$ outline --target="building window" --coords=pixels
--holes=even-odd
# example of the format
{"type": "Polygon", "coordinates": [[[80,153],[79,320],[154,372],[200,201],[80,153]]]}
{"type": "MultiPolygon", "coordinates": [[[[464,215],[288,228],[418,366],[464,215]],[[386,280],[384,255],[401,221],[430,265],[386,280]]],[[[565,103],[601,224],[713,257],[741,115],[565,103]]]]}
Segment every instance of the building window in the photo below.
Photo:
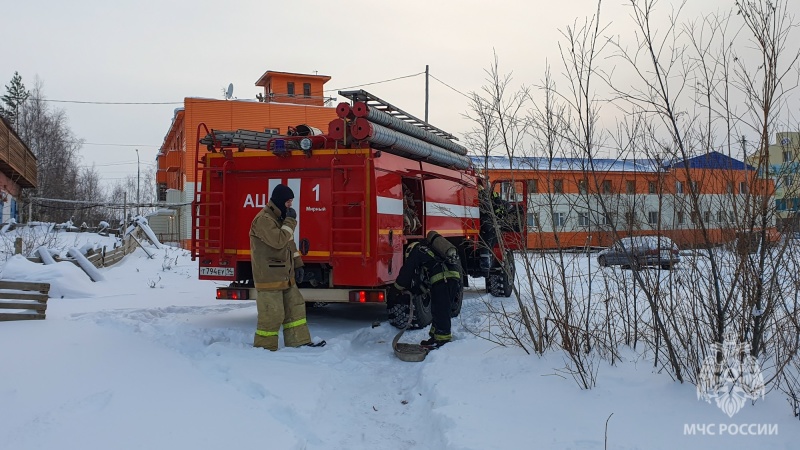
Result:
{"type": "Polygon", "coordinates": [[[725,222],[725,216],[724,211],[720,211],[717,211],[717,222],[721,223],[725,222]]]}
{"type": "Polygon", "coordinates": [[[696,181],[690,181],[690,188],[691,192],[695,194],[699,194],[699,183],[696,181]]]}
{"type": "Polygon", "coordinates": [[[587,213],[578,213],[578,225],[582,227],[588,227],[589,225],[589,214],[587,213]]]}
{"type": "Polygon", "coordinates": [[[602,192],[607,194],[612,192],[612,185],[610,180],[603,180],[602,183],[602,192]]]}
{"type": "Polygon", "coordinates": [[[527,181],[527,189],[529,194],[538,193],[538,180],[536,179],[532,179],[527,181]]]}
{"type": "Polygon", "coordinates": [[[651,225],[658,225],[660,222],[660,215],[658,211],[652,211],[648,212],[648,223],[651,225]]]}
{"type": "Polygon", "coordinates": [[[303,83],[303,96],[307,98],[311,97],[311,84],[309,83],[303,83]]]}
{"type": "Polygon", "coordinates": [[[699,213],[696,211],[692,211],[691,214],[691,222],[696,225],[698,225],[700,221],[699,219],[700,219],[699,213]]]}
{"type": "Polygon", "coordinates": [[[727,193],[730,194],[734,194],[734,183],[730,181],[728,181],[727,184],[727,193]]]}
{"type": "Polygon", "coordinates": [[[536,211],[528,213],[527,218],[527,223],[528,227],[535,228],[540,228],[539,213],[538,211],[536,211]]]}
{"type": "Polygon", "coordinates": [[[578,181],[578,185],[579,191],[582,195],[588,193],[588,180],[584,178],[584,179],[578,181]]]}
{"type": "Polygon", "coordinates": [[[566,223],[566,214],[563,212],[553,212],[552,220],[554,228],[559,227],[564,227],[566,223]]]}
{"type": "Polygon", "coordinates": [[[786,163],[790,162],[792,159],[792,152],[790,151],[784,151],[783,154],[783,162],[786,163]]]}
{"type": "Polygon", "coordinates": [[[625,213],[625,221],[627,225],[629,228],[633,228],[633,227],[635,223],[635,214],[633,211],[629,211],[625,213]]]}
{"type": "Polygon", "coordinates": [[[563,189],[563,179],[554,179],[553,182],[553,193],[558,193],[560,194],[564,192],[563,189]]]}
{"type": "Polygon", "coordinates": [[[728,219],[730,224],[734,224],[735,222],[734,213],[731,211],[729,211],[728,214],[728,219]]]}
{"type": "Polygon", "coordinates": [[[709,212],[708,210],[704,212],[704,216],[703,219],[706,224],[710,223],[710,210],[709,212]]]}
{"type": "Polygon", "coordinates": [[[294,82],[287,82],[287,95],[291,97],[293,97],[295,94],[295,86],[294,82]]]}
{"type": "Polygon", "coordinates": [[[684,224],[685,220],[684,212],[682,211],[678,211],[677,214],[677,223],[680,224],[684,224]]]}
{"type": "Polygon", "coordinates": [[[788,176],[784,176],[784,186],[787,187],[791,187],[793,184],[793,176],[791,175],[786,175],[788,176]]]}
{"type": "Polygon", "coordinates": [[[683,183],[679,181],[676,181],[676,193],[679,194],[683,194],[684,192],[683,183]]]}
{"type": "Polygon", "coordinates": [[[632,180],[627,180],[626,183],[626,194],[631,195],[637,194],[636,193],[636,182],[632,180]]]}
{"type": "Polygon", "coordinates": [[[651,194],[656,194],[657,192],[656,183],[652,181],[650,182],[648,182],[648,193],[651,194]]]}
{"type": "Polygon", "coordinates": [[[740,182],[740,186],[739,190],[740,194],[748,194],[749,192],[748,186],[747,182],[740,182]]]}
{"type": "Polygon", "coordinates": [[[613,225],[613,218],[612,213],[608,213],[602,214],[602,224],[610,226],[613,225]]]}

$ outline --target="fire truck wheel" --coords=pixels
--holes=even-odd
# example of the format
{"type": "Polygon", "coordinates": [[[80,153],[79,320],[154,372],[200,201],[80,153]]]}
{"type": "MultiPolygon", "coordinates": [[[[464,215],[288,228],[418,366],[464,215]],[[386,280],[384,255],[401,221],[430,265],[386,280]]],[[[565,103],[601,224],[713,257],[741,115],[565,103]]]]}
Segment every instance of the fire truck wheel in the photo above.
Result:
{"type": "Polygon", "coordinates": [[[507,298],[511,297],[513,290],[513,286],[516,276],[516,268],[514,255],[511,250],[506,250],[506,256],[504,260],[504,264],[507,264],[507,270],[504,274],[503,280],[504,284],[503,289],[503,296],[507,298]]]}
{"type": "MultiPolygon", "coordinates": [[[[414,302],[414,316],[408,329],[419,329],[428,326],[432,320],[432,315],[430,298],[427,294],[423,296],[415,296],[413,300],[414,302]]],[[[404,328],[408,322],[409,306],[407,303],[387,304],[388,317],[390,324],[400,329],[404,328]]]]}
{"type": "Polygon", "coordinates": [[[513,291],[511,282],[508,281],[508,277],[506,273],[502,271],[498,271],[498,272],[490,274],[487,280],[487,292],[494,297],[510,297],[513,291]]]}
{"type": "Polygon", "coordinates": [[[494,297],[501,297],[503,294],[503,278],[501,272],[491,272],[486,278],[486,289],[487,293],[494,297]]]}
{"type": "Polygon", "coordinates": [[[502,264],[508,264],[507,269],[494,269],[486,278],[486,289],[489,294],[495,297],[511,297],[513,290],[513,285],[515,278],[515,268],[513,251],[512,253],[510,250],[506,252],[506,256],[502,264]]]}

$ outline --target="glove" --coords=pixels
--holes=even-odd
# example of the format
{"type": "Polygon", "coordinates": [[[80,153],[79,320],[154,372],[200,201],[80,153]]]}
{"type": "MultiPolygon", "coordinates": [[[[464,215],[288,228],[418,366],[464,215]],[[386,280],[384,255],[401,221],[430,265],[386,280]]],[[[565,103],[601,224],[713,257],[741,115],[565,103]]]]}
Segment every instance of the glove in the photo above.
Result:
{"type": "Polygon", "coordinates": [[[304,278],[304,270],[302,267],[299,267],[295,268],[295,280],[297,284],[303,282],[304,278]]]}
{"type": "Polygon", "coordinates": [[[297,218],[297,214],[295,209],[290,207],[288,207],[286,213],[286,217],[295,219],[297,218]]]}

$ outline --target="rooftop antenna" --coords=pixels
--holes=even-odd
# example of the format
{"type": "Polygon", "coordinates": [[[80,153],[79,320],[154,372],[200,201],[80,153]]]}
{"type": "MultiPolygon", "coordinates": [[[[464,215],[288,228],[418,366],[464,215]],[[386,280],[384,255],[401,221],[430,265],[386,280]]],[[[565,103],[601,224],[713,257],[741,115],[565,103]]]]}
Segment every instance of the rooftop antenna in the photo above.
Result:
{"type": "Polygon", "coordinates": [[[234,88],[232,83],[230,83],[225,93],[225,96],[226,100],[230,100],[232,97],[233,92],[233,88],[234,88]]]}

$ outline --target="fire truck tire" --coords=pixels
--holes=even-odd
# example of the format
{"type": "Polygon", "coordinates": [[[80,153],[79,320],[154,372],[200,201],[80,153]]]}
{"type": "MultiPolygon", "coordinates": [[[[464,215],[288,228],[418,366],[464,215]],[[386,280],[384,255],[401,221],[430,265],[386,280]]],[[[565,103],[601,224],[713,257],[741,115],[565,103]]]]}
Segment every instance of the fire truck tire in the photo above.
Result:
{"type": "MultiPolygon", "coordinates": [[[[428,326],[432,320],[432,314],[430,298],[427,294],[423,296],[415,296],[413,300],[414,302],[414,316],[408,329],[419,329],[428,326]]],[[[388,317],[390,324],[400,329],[404,328],[408,322],[409,305],[405,303],[398,303],[391,305],[387,305],[388,317]]]]}
{"type": "Polygon", "coordinates": [[[513,252],[509,251],[506,252],[506,257],[502,264],[506,264],[510,263],[507,270],[500,269],[494,270],[486,277],[486,289],[489,294],[495,297],[511,297],[513,290],[513,285],[515,278],[515,268],[513,252]]]}

